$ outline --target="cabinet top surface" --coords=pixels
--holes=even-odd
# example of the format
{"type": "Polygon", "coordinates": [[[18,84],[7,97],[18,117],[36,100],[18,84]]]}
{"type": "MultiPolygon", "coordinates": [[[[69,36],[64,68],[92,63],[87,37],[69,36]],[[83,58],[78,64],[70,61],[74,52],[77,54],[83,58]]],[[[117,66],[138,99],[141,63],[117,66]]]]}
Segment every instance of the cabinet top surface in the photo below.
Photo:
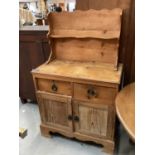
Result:
{"type": "Polygon", "coordinates": [[[118,70],[113,70],[113,69],[110,65],[101,63],[93,62],[84,62],[72,61],[68,61],[54,60],[48,64],[44,64],[40,66],[36,69],[31,72],[34,74],[38,74],[49,75],[53,76],[66,77],[80,79],[90,80],[104,82],[119,84],[120,84],[120,81],[123,67],[122,64],[119,64],[118,66],[118,70]]]}

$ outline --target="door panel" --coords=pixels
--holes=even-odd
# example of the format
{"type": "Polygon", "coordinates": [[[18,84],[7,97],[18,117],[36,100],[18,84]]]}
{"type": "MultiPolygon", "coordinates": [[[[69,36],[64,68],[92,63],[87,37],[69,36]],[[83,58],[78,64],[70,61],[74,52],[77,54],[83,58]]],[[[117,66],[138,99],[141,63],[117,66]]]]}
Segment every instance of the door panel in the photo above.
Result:
{"type": "Polygon", "coordinates": [[[68,116],[70,116],[72,115],[71,104],[71,97],[63,95],[58,95],[49,93],[41,92],[37,92],[37,96],[39,105],[39,109],[40,111],[42,123],[48,125],[52,126],[56,128],[62,129],[63,130],[72,131],[72,120],[68,120],[68,116]]]}
{"type": "Polygon", "coordinates": [[[102,137],[107,137],[108,123],[108,114],[109,116],[108,109],[108,105],[98,104],[92,105],[94,104],[87,103],[89,102],[74,101],[74,115],[78,117],[79,119],[79,121],[75,121],[75,131],[78,132],[89,135],[93,136],[102,137]]]}
{"type": "Polygon", "coordinates": [[[107,125],[107,121],[108,113],[106,109],[97,109],[80,105],[79,108],[79,117],[82,118],[80,122],[80,126],[81,130],[94,134],[99,134],[105,136],[106,136],[107,125]]]}

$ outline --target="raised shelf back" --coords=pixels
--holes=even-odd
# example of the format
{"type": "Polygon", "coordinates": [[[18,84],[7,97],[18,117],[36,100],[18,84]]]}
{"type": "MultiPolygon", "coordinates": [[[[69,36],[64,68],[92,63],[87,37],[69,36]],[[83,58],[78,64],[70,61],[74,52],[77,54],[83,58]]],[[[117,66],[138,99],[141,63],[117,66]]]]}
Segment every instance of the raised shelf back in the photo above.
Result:
{"type": "Polygon", "coordinates": [[[82,61],[87,61],[102,62],[107,64],[111,64],[115,68],[117,67],[118,59],[118,54],[119,42],[121,26],[121,19],[122,9],[114,9],[112,10],[97,10],[79,11],[69,12],[55,13],[51,13],[48,15],[49,27],[49,31],[48,36],[50,40],[52,49],[51,59],[53,57],[59,60],[82,61]]]}

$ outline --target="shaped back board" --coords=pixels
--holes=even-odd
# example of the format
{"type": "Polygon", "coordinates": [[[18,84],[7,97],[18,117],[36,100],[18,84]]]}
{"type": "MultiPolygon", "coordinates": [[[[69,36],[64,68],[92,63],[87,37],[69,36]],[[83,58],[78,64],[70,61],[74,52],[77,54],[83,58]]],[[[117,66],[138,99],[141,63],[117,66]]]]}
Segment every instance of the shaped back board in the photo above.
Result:
{"type": "Polygon", "coordinates": [[[121,26],[121,20],[122,10],[120,9],[107,10],[99,10],[77,11],[72,12],[50,13],[48,16],[49,27],[49,31],[48,36],[51,43],[52,56],[57,59],[61,60],[78,61],[88,61],[100,62],[112,65],[115,68],[117,68],[118,60],[118,56],[119,42],[121,26]]]}

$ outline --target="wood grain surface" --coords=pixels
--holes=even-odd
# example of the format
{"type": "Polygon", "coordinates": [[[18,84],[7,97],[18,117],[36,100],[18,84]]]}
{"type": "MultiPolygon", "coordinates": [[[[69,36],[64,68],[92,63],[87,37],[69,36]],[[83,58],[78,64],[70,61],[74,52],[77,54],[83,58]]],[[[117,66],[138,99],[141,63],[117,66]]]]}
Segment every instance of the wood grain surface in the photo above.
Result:
{"type": "Polygon", "coordinates": [[[74,86],[74,98],[77,99],[90,102],[96,104],[96,102],[100,101],[101,102],[104,104],[113,104],[113,102],[116,96],[117,92],[118,91],[114,88],[97,86],[93,85],[85,84],[79,84],[75,83],[74,86]],[[88,90],[91,90],[95,93],[93,94],[89,94],[88,90]]]}
{"type": "Polygon", "coordinates": [[[122,64],[119,64],[118,69],[117,71],[113,70],[113,68],[112,67],[108,65],[106,67],[103,63],[85,62],[87,63],[82,62],[70,61],[66,61],[54,60],[48,64],[44,64],[38,67],[37,69],[32,71],[34,75],[35,74],[39,74],[55,76],[66,77],[71,77],[77,79],[84,79],[110,83],[119,84],[121,79],[122,68],[122,64]]]}
{"type": "Polygon", "coordinates": [[[56,54],[56,58],[60,60],[82,61],[87,61],[87,62],[91,60],[91,61],[108,63],[111,64],[115,64],[117,60],[117,53],[119,45],[118,44],[118,40],[113,39],[109,40],[95,39],[86,38],[80,39],[66,39],[59,38],[54,41],[54,49],[56,54]]]}
{"type": "Polygon", "coordinates": [[[55,80],[50,79],[52,80],[39,78],[37,80],[37,90],[42,91],[53,93],[58,94],[66,95],[70,96],[72,95],[72,91],[70,90],[72,90],[71,83],[69,82],[67,82],[55,80]],[[53,85],[56,86],[57,90],[56,91],[52,90],[52,87],[53,85]]]}
{"type": "Polygon", "coordinates": [[[93,136],[96,136],[102,138],[103,136],[103,138],[107,137],[107,126],[109,122],[108,121],[108,110],[107,106],[103,104],[101,105],[97,104],[93,105],[89,103],[80,101],[74,101],[74,114],[78,116],[80,120],[79,122],[75,122],[75,131],[78,132],[93,136]]]}
{"type": "Polygon", "coordinates": [[[51,60],[53,57],[60,60],[86,61],[102,62],[113,65],[113,68],[117,69],[118,61],[118,56],[119,42],[121,27],[121,22],[122,10],[117,8],[110,11],[106,9],[98,11],[94,10],[82,11],[75,11],[71,13],[67,12],[59,13],[52,13],[48,14],[49,27],[49,31],[48,36],[52,46],[51,53],[51,60]]]}
{"type": "Polygon", "coordinates": [[[116,115],[114,101],[116,94],[117,94],[122,75],[123,65],[118,63],[118,53],[121,24],[121,19],[122,9],[117,9],[109,10],[105,9],[100,11],[93,10],[85,11],[76,11],[72,13],[64,12],[66,13],[50,13],[48,17],[50,25],[50,30],[48,34],[51,49],[51,53],[48,61],[32,71],[41,117],[42,118],[41,129],[42,135],[49,136],[53,132],[57,132],[69,137],[74,137],[84,141],[93,141],[103,145],[103,149],[107,152],[112,154],[114,151],[114,143],[115,119],[116,115]]]}
{"type": "MultiPolygon", "coordinates": [[[[109,10],[103,9],[105,10],[95,11],[97,10],[79,11],[70,12],[56,13],[52,13],[48,14],[48,21],[50,21],[52,22],[49,22],[50,30],[49,35],[64,35],[68,33],[68,35],[73,33],[75,37],[78,36],[79,32],[85,32],[84,34],[92,35],[91,34],[91,32],[100,31],[103,37],[104,37],[104,35],[108,36],[108,33],[113,32],[118,32],[118,34],[120,34],[121,22],[122,9],[117,9],[109,10]],[[87,32],[88,30],[88,34],[87,32]]],[[[94,35],[94,33],[93,33],[92,38],[94,35]]]]}
{"type": "Polygon", "coordinates": [[[92,0],[77,0],[76,3],[76,10],[86,10],[93,9],[97,10],[106,9],[110,9],[119,8],[123,9],[122,16],[121,34],[120,37],[119,56],[119,62],[123,63],[124,65],[124,85],[128,84],[134,81],[135,81],[135,0],[92,0]]]}
{"type": "Polygon", "coordinates": [[[73,129],[72,125],[72,121],[69,121],[68,119],[68,115],[72,115],[71,101],[71,97],[63,95],[59,95],[42,92],[37,91],[39,92],[35,93],[37,94],[38,104],[39,104],[39,108],[41,115],[41,119],[44,124],[52,126],[59,128],[61,128],[63,130],[72,131],[73,129]]]}
{"type": "Polygon", "coordinates": [[[116,110],[118,117],[120,120],[120,121],[129,135],[134,141],[135,139],[135,84],[133,83],[131,84],[130,84],[123,88],[118,94],[116,98],[116,110]]]}

